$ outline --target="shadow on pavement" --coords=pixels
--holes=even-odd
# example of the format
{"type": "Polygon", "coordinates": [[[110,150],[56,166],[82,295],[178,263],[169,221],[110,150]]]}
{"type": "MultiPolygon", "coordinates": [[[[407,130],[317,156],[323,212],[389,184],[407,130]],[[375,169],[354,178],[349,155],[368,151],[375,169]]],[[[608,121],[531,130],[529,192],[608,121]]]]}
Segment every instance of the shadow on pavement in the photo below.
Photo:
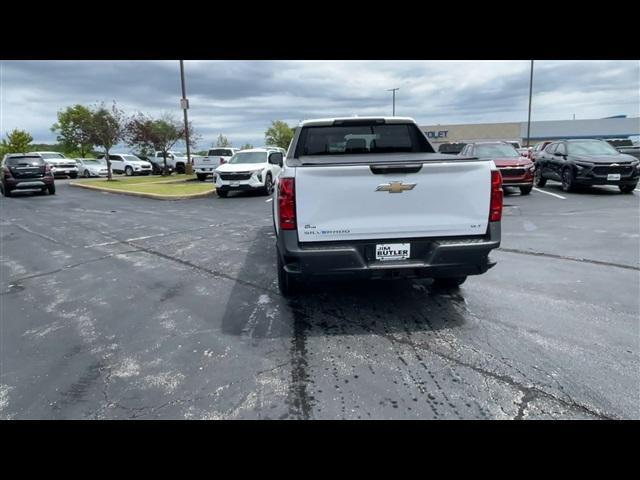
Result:
{"type": "Polygon", "coordinates": [[[441,291],[431,288],[431,280],[411,280],[348,282],[316,282],[306,285],[302,294],[290,299],[283,298],[278,292],[277,285],[275,247],[272,227],[261,228],[252,242],[228,301],[222,322],[222,332],[229,335],[244,336],[255,339],[264,338],[291,337],[298,329],[303,329],[306,335],[381,335],[404,332],[458,328],[464,324],[464,287],[455,291],[441,291]]]}

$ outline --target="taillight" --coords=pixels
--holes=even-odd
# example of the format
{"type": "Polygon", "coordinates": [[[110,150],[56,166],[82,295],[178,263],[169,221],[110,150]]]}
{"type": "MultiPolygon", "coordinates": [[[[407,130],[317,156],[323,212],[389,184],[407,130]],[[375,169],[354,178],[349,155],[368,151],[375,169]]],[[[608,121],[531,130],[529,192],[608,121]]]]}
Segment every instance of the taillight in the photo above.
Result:
{"type": "Polygon", "coordinates": [[[44,171],[45,175],[50,175],[51,173],[51,169],[50,165],[45,163],[45,167],[44,171]]]}
{"type": "Polygon", "coordinates": [[[296,230],[295,190],[295,183],[294,178],[280,178],[278,182],[279,222],[281,230],[296,230]]]}
{"type": "Polygon", "coordinates": [[[226,161],[223,157],[222,157],[220,157],[220,165],[221,165],[227,162],[226,161]]]}
{"type": "Polygon", "coordinates": [[[10,169],[7,167],[3,167],[3,176],[6,178],[12,178],[12,175],[10,169]]]}
{"type": "Polygon", "coordinates": [[[496,170],[491,172],[491,190],[490,213],[489,221],[493,222],[501,220],[503,205],[502,177],[500,172],[496,170]]]}

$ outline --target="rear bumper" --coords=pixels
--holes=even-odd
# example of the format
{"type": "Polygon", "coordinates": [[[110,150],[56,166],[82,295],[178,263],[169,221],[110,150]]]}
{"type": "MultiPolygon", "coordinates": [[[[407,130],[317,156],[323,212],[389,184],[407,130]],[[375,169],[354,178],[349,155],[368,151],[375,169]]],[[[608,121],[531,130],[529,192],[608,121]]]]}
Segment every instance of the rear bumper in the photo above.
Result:
{"type": "Polygon", "coordinates": [[[214,173],[215,168],[213,167],[194,167],[193,169],[195,174],[214,174],[215,172],[214,173]]]}
{"type": "Polygon", "coordinates": [[[4,188],[7,188],[11,190],[28,189],[37,189],[42,188],[53,185],[54,181],[53,177],[45,177],[41,178],[21,179],[4,179],[4,188]]]}
{"type": "Polygon", "coordinates": [[[482,274],[495,265],[489,258],[489,252],[500,246],[501,232],[500,222],[491,222],[487,234],[480,237],[419,238],[365,241],[310,243],[298,244],[297,231],[280,231],[277,240],[277,249],[286,271],[295,276],[306,278],[336,277],[359,278],[431,278],[482,274]],[[375,260],[375,245],[381,243],[407,243],[411,243],[411,258],[406,260],[382,262],[375,260]]]}

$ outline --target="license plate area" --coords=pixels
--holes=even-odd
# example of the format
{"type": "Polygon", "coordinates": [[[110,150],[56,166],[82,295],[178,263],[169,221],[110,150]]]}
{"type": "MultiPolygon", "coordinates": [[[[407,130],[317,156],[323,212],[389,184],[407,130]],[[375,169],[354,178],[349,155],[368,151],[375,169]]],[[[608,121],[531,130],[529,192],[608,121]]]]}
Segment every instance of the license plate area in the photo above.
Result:
{"type": "Polygon", "coordinates": [[[607,176],[607,180],[610,181],[616,181],[621,179],[621,174],[619,173],[615,173],[617,174],[608,174],[607,176]]]}
{"type": "Polygon", "coordinates": [[[411,243],[384,243],[375,245],[375,261],[396,261],[409,259],[411,255],[411,243]]]}

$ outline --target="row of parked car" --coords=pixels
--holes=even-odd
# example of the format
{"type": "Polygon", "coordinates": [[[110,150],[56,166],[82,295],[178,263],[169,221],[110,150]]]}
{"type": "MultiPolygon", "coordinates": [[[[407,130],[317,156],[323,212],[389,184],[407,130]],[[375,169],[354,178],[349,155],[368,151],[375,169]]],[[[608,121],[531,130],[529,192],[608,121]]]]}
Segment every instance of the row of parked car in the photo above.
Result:
{"type": "MultiPolygon", "coordinates": [[[[230,190],[258,189],[270,194],[273,190],[273,185],[283,161],[285,150],[277,147],[264,147],[259,149],[243,150],[232,148],[218,148],[210,149],[207,156],[192,156],[191,162],[199,180],[205,181],[210,175],[217,186],[218,196],[225,197],[230,190]],[[220,175],[215,174],[220,166],[225,166],[220,175]],[[279,153],[278,158],[270,157],[270,153],[279,153]]],[[[24,189],[35,190],[39,189],[44,193],[55,194],[54,177],[78,178],[105,177],[109,174],[104,154],[97,159],[85,158],[70,159],[58,152],[30,152],[22,154],[6,154],[2,161],[2,178],[0,184],[0,191],[5,196],[11,196],[11,191],[24,189]]],[[[147,159],[143,159],[131,153],[118,153],[109,155],[112,172],[124,174],[128,176],[158,174],[165,168],[165,160],[162,152],[155,152],[154,157],[147,159]]],[[[185,172],[188,159],[179,152],[169,152],[166,159],[166,166],[170,171],[185,172]]]]}
{"type": "Polygon", "coordinates": [[[522,148],[514,142],[501,141],[448,144],[441,145],[439,151],[466,157],[491,158],[502,173],[504,187],[518,187],[523,195],[529,194],[534,186],[544,187],[549,180],[560,182],[564,191],[569,192],[582,185],[615,185],[624,193],[632,193],[637,187],[640,176],[640,147],[634,146],[630,140],[573,139],[541,142],[530,148],[522,148]]]}

